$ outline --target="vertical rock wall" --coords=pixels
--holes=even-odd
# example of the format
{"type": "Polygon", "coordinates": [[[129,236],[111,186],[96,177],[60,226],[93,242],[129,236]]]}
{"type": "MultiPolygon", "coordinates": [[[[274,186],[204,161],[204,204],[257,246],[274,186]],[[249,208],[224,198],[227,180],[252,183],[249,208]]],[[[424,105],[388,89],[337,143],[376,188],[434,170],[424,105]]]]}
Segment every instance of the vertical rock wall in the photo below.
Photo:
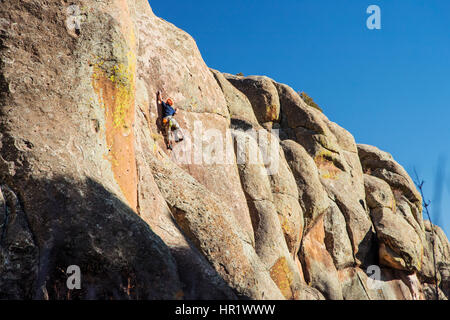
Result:
{"type": "Polygon", "coordinates": [[[19,3],[6,1],[0,8],[0,298],[35,299],[433,299],[436,264],[441,299],[449,296],[450,245],[442,230],[423,221],[420,195],[406,172],[389,154],[371,146],[357,145],[351,134],[305,103],[293,89],[263,76],[239,77],[210,70],[203,61],[194,40],[188,34],[154,15],[146,0],[63,1],[25,0],[19,3]],[[187,138],[172,151],[166,150],[160,121],[161,111],[156,100],[157,90],[174,100],[179,110],[176,116],[187,138]],[[83,272],[82,290],[67,290],[65,269],[70,265],[78,265],[83,272]],[[275,147],[268,152],[257,143],[251,129],[263,134],[274,133],[275,147]],[[254,147],[258,161],[251,163],[238,161],[247,152],[236,143],[241,138],[254,147]],[[375,282],[365,273],[374,266],[379,267],[379,279],[375,282]]]}

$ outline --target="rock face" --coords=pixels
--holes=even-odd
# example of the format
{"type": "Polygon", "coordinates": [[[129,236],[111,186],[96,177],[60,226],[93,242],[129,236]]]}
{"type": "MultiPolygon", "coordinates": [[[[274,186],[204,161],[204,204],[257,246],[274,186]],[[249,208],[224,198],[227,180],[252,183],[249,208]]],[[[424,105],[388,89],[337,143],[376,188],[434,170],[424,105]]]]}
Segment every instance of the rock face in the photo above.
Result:
{"type": "Polygon", "coordinates": [[[246,77],[223,74],[206,66],[191,36],[153,14],[147,0],[74,1],[70,3],[26,0],[3,2],[0,11],[0,299],[421,299],[448,298],[450,294],[450,244],[441,229],[422,220],[422,198],[407,173],[389,154],[374,147],[356,144],[351,134],[305,103],[293,89],[263,76],[246,77]],[[176,117],[186,137],[172,151],[166,150],[160,121],[161,109],[155,98],[158,90],[171,97],[179,109],[176,117]],[[81,273],[81,289],[68,289],[69,266],[77,265],[81,273]]]}
{"type": "Polygon", "coordinates": [[[264,76],[258,76],[242,77],[225,74],[225,78],[230,81],[233,85],[245,94],[249,100],[255,112],[256,117],[260,123],[265,123],[277,121],[279,120],[280,110],[280,102],[277,90],[272,80],[264,76]]]}

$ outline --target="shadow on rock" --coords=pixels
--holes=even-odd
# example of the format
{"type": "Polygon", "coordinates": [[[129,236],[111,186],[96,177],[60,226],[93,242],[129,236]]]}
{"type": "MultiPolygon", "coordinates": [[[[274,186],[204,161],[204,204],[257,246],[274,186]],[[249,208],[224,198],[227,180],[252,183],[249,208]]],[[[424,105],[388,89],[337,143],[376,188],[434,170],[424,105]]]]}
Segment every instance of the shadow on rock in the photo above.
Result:
{"type": "MultiPolygon", "coordinates": [[[[5,299],[184,299],[201,298],[192,294],[201,283],[189,278],[193,265],[176,265],[183,260],[183,249],[170,249],[133,210],[113,193],[96,181],[89,178],[84,181],[75,181],[63,176],[51,179],[36,180],[8,185],[2,184],[0,195],[0,229],[2,235],[0,245],[0,298],[5,299]],[[72,265],[79,266],[81,273],[81,290],[69,290],[66,283],[68,278],[67,268],[72,265]],[[170,250],[178,257],[176,262],[170,250]]],[[[220,298],[231,298],[233,294],[224,294],[220,298]]]]}

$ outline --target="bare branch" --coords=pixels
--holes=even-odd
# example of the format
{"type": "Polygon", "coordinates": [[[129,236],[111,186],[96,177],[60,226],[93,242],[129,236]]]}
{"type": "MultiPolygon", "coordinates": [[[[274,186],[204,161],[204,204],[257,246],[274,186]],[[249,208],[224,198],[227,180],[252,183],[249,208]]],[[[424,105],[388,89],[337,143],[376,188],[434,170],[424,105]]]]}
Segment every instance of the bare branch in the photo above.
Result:
{"type": "Polygon", "coordinates": [[[419,178],[419,176],[415,168],[414,169],[414,176],[415,181],[414,182],[419,190],[421,194],[424,208],[431,226],[431,235],[432,235],[431,239],[433,254],[434,275],[436,296],[436,299],[439,300],[439,289],[437,271],[437,266],[435,248],[435,230],[434,225],[432,221],[430,213],[428,209],[431,203],[431,201],[427,201],[424,195],[423,187],[425,182],[419,178]]]}

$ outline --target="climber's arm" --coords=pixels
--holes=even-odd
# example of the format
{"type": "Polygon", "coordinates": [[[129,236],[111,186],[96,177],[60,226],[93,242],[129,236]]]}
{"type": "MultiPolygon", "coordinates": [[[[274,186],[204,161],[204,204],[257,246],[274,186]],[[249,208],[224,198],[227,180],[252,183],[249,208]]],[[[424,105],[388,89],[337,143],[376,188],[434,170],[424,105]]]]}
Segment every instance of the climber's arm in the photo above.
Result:
{"type": "Polygon", "coordinates": [[[159,90],[157,93],[157,100],[158,104],[161,104],[162,102],[161,92],[159,90]]]}

